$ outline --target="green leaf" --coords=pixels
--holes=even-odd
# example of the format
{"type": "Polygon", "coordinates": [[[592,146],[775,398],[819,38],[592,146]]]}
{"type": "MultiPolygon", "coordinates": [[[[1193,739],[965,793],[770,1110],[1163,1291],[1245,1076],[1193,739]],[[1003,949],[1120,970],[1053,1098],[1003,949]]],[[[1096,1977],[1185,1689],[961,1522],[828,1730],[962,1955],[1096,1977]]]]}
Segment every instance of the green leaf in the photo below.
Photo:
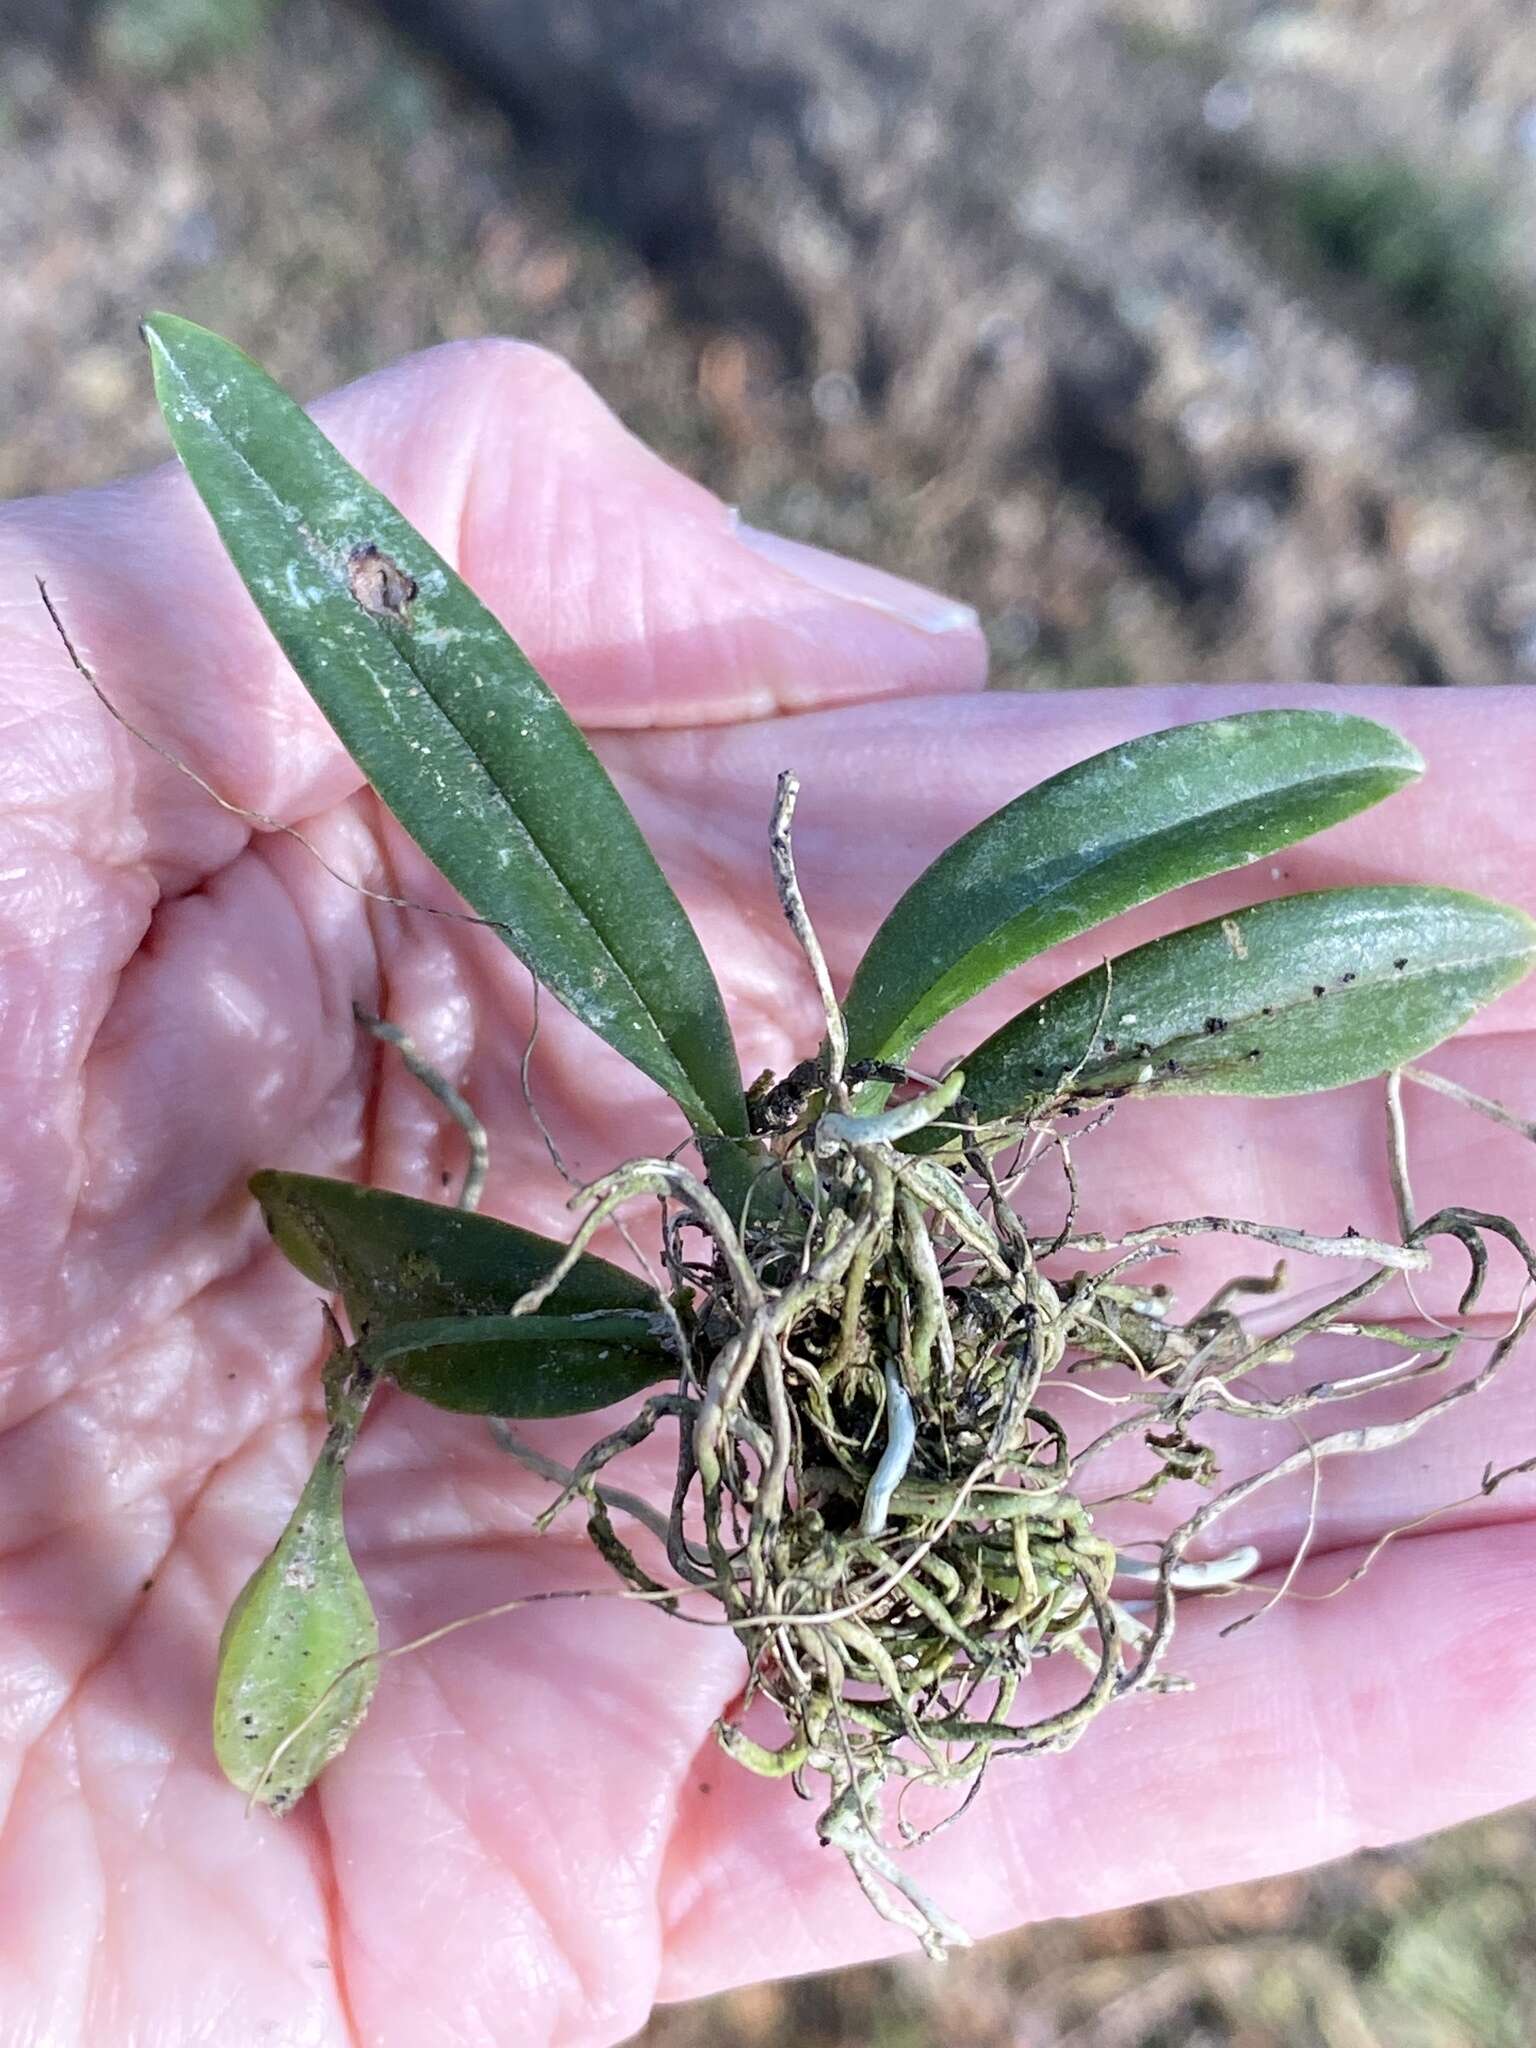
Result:
{"type": "Polygon", "coordinates": [[[343,1461],[328,1441],[281,1537],[238,1595],[221,1635],[213,1721],[215,1754],[232,1784],[280,1812],[286,1811],[345,1744],[364,1715],[378,1678],[376,1661],[342,1677],[354,1660],[375,1655],[380,1642],[374,1613],[346,1543],[342,1517],[343,1461]],[[269,1770],[274,1753],[290,1736],[294,1738],[269,1770]]]}
{"type": "Polygon", "coordinates": [[[1536,961],[1536,925],[1521,910],[1456,891],[1414,885],[1335,889],[1264,902],[1143,945],[1066,985],[1027,1009],[964,1059],[965,1093],[984,1122],[1015,1114],[1054,1092],[1067,1076],[1074,1095],[1100,1096],[1131,1092],[1268,1096],[1328,1090],[1383,1073],[1444,1041],[1484,1004],[1521,978],[1536,961]]]}
{"type": "Polygon", "coordinates": [[[907,890],[878,931],[854,978],[845,1006],[852,1058],[903,1059],[936,1022],[1024,960],[1125,910],[1191,881],[1261,858],[1383,799],[1423,771],[1418,753],[1391,731],[1355,716],[1322,711],[1279,710],[1250,713],[1158,732],[1091,757],[1020,796],[956,842],[907,890]]]}
{"type": "MultiPolygon", "coordinates": [[[[565,1245],[490,1217],[336,1179],[267,1169],[249,1182],[275,1242],[293,1264],[316,1284],[341,1293],[355,1329],[375,1331],[441,1317],[504,1315],[565,1256],[565,1245]]],[[[576,1315],[604,1312],[655,1313],[660,1303],[649,1285],[590,1253],[583,1256],[543,1306],[547,1314],[576,1315]]]]}
{"type": "Polygon", "coordinates": [[[408,1392],[447,1410],[512,1418],[539,1418],[579,1414],[610,1405],[677,1374],[677,1357],[664,1348],[661,1318],[634,1312],[580,1316],[542,1315],[436,1319],[398,1325],[362,1346],[362,1355],[408,1392]]]}
{"type": "Polygon", "coordinates": [[[576,1413],[606,1406],[675,1373],[676,1362],[664,1345],[661,1305],[652,1287],[598,1257],[583,1255],[537,1315],[514,1318],[507,1311],[565,1255],[560,1243],[491,1218],[352,1183],[296,1173],[264,1171],[250,1182],[274,1239],[293,1264],[316,1284],[340,1293],[366,1359],[411,1393],[454,1411],[526,1417],[576,1413]]]}
{"type": "Polygon", "coordinates": [[[699,1131],[746,1131],[740,1075],[719,991],[694,931],[621,797],[575,725],[491,613],[390,504],[345,462],[296,404],[234,346],[181,318],[156,313],[145,324],[159,400],[174,444],[266,622],[354,758],[394,814],[479,914],[496,922],[508,944],[565,1005],[675,1098],[699,1131]]]}

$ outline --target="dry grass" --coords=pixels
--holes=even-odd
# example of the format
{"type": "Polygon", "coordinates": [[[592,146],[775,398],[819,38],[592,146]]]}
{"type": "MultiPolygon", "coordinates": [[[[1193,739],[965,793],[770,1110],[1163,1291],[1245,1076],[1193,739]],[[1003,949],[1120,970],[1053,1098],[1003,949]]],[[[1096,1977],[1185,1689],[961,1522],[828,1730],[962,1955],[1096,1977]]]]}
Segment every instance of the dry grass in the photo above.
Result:
{"type": "Polygon", "coordinates": [[[831,1977],[767,1986],[658,2014],[637,2041],[639,2048],[1011,2048],[1524,2048],[1536,2035],[1536,1816],[1521,1809],[1402,1850],[1364,1854],[1313,1873],[1217,1890],[1189,1899],[1048,1925],[990,1942],[938,1970],[917,1960],[862,1968],[831,1977]]]}

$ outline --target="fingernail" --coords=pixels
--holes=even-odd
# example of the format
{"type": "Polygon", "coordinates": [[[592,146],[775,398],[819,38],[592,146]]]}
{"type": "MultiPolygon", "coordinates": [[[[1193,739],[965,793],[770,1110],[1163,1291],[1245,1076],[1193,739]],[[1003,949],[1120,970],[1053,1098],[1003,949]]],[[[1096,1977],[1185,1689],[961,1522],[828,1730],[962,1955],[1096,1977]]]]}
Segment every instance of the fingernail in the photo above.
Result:
{"type": "Polygon", "coordinates": [[[977,629],[977,614],[971,606],[862,562],[737,521],[732,526],[736,538],[753,552],[818,589],[845,600],[866,605],[928,633],[940,634],[977,629]]]}

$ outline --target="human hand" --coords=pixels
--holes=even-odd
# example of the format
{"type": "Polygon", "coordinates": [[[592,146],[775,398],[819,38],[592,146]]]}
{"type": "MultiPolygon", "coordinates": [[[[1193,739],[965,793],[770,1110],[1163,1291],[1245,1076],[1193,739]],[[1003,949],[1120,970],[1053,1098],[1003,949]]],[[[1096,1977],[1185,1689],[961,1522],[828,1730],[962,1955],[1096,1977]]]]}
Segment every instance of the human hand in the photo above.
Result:
{"type": "MultiPolygon", "coordinates": [[[[243,1183],[257,1166],[301,1166],[436,1196],[459,1155],[430,1099],[354,1025],[354,1001],[400,1022],[467,1091],[492,1132],[489,1210],[559,1235],[571,1221],[518,1087],[531,1018],[529,979],[492,934],[349,892],[292,838],[256,832],[114,726],[72,670],[35,595],[39,574],[113,701],[234,803],[296,823],[328,862],[372,889],[441,905],[444,888],[367,792],[256,619],[185,480],[170,471],[114,488],[0,514],[7,759],[3,801],[4,1379],[0,1386],[0,1693],[7,1810],[0,1840],[0,2012],[18,2037],[49,2042],[608,2043],[640,2026],[653,2000],[873,1955],[892,1943],[786,1787],[752,1780],[716,1754],[709,1731],[742,1682],[735,1641],[615,1599],[530,1608],[391,1663],[354,1744],[289,1819],[252,1815],[216,1773],[207,1725],[215,1645],[231,1597],[286,1517],[318,1440],[323,1332],[314,1292],[271,1251],[243,1183]]],[[[940,847],[1019,789],[1119,738],[1259,701],[1360,708],[1406,732],[1431,763],[1424,785],[1272,863],[1189,891],[1176,922],[1325,882],[1429,879],[1530,903],[1536,701],[1523,693],[1150,691],[983,697],[977,633],[944,601],[735,534],[718,503],[635,447],[568,371],[533,351],[487,343],[419,357],[328,402],[326,429],[482,591],[589,729],[698,925],[732,1008],[746,1073],[791,1065],[818,1037],[815,998],[772,893],[765,839],[776,771],[802,775],[796,849],[811,910],[841,981],[889,903],[940,847]]],[[[1070,1755],[997,1768],[967,1821],[915,1861],[930,1889],[975,1932],[1277,1870],[1443,1825],[1536,1788],[1536,1654],[1522,1618],[1536,1552],[1531,1490],[1512,1487],[1399,1542],[1338,1602],[1288,1602],[1223,1644],[1230,1608],[1192,1608],[1173,1660],[1199,1689],[1107,1716],[1070,1755]]],[[[348,1531],[389,1644],[520,1592],[606,1582],[578,1526],[532,1535],[546,1493],[465,1420],[384,1396],[349,1467],[348,1531]]],[[[1391,1229],[1377,1088],[1296,1101],[1128,1104],[1083,1160],[1095,1212],[1130,1224],[1212,1209],[1329,1229],[1391,1229]]],[[[1328,1470],[1309,1587],[1334,1584],[1379,1532],[1474,1489],[1485,1463],[1528,1453],[1529,1367],[1397,1455],[1328,1470]]],[[[676,1113],[630,1069],[547,1002],[532,1070],[535,1095],[577,1177],[677,1141],[676,1113]]],[[[1536,1161],[1523,1141],[1428,1097],[1411,1103],[1420,1209],[1455,1198],[1532,1216],[1536,1161]]],[[[1529,1112],[1531,985],[1502,999],[1436,1065],[1529,1112]]],[[[957,1051],[1029,996],[1102,957],[1094,932],[970,1009],[946,1042],[957,1051]]],[[[1307,1516],[1306,1487],[1259,1495],[1232,1536],[1285,1563],[1307,1516]]],[[[525,1433],[569,1458],[601,1427],[586,1417],[525,1433]]],[[[1159,905],[1116,926],[1114,948],[1176,921],[1159,905]]],[[[1198,1300],[1209,1249],[1176,1275],[1198,1300]]]]}

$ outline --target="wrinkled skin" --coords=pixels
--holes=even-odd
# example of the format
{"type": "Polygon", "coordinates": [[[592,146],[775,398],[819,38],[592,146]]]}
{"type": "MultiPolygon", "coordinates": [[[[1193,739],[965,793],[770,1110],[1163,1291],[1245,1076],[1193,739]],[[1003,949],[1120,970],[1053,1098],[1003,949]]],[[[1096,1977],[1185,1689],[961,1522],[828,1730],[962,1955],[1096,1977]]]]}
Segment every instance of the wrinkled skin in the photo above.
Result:
{"type": "MultiPolygon", "coordinates": [[[[0,1381],[0,2029],[7,2040],[70,2044],[601,2044],[625,2038],[656,2000],[873,1955],[894,1945],[790,1791],[725,1765],[709,1732],[741,1681],[733,1639],[616,1600],[549,1606],[476,1626],[390,1666],[353,1748],[290,1819],[248,1818],[214,1769],[207,1722],[214,1647],[228,1601],[281,1524],[317,1445],[322,1324],[315,1293],[270,1250],[243,1184],[258,1165],[301,1165],[436,1195],[461,1156],[428,1099],[351,1021],[354,1000],[402,1021],[474,1095],[494,1138],[489,1209],[552,1230],[568,1219],[516,1086],[531,1015],[528,978],[489,932],[373,903],[333,881],[300,845],[227,814],[112,723],[71,670],[35,596],[40,572],[114,698],[233,801],[299,823],[330,861],[371,887],[444,903],[443,887],[384,818],[259,626],[184,479],[166,471],[107,491],[11,508],[0,521],[3,704],[3,1377],[0,1381]]],[[[798,845],[807,894],[840,977],[896,893],[945,842],[1024,785],[1122,736],[1259,702],[1350,704],[1397,722],[1431,760],[1426,783],[1300,850],[1124,923],[1129,938],[1275,890],[1339,880],[1438,879],[1531,904],[1536,695],[1236,690],[986,698],[981,641],[963,611],[891,584],[745,545],[716,501],[635,446],[570,372],[537,352],[492,343],[443,350],[362,384],[321,408],[327,429],[486,594],[599,743],[700,928],[740,1029],[747,1077],[811,1048],[817,1014],[768,886],[764,831],[776,770],[804,778],[798,845]]],[[[1342,1599],[1288,1602],[1224,1643],[1230,1605],[1189,1609],[1174,1662],[1198,1690],[1125,1708],[1065,1757],[999,1768],[973,1814],[920,1859],[927,1882],[976,1932],[1292,1867],[1446,1824],[1536,1790],[1535,1489],[1527,1479],[1404,1538],[1342,1599]]],[[[546,1493],[466,1422],[390,1396],[374,1412],[353,1466],[348,1526],[390,1642],[523,1590],[602,1581],[579,1528],[535,1539],[529,1519],[546,1493]]],[[[1133,1224],[1213,1208],[1334,1229],[1389,1227],[1378,1086],[1298,1104],[1137,1104],[1082,1152],[1094,1213],[1133,1224]]],[[[1474,1490],[1485,1462],[1536,1452],[1528,1358],[1501,1385],[1395,1455],[1327,1468],[1308,1588],[1326,1591],[1380,1530],[1474,1490]]],[[[533,1085],[578,1176],[679,1137],[670,1106],[547,1003],[533,1085]]],[[[1454,1196],[1536,1215],[1531,1147],[1436,1099],[1410,1101],[1421,1209],[1454,1196]]],[[[1440,1068],[1534,1112],[1532,984],[1483,1015],[1440,1068]]],[[[1263,1494],[1229,1531],[1283,1562],[1307,1515],[1305,1483],[1263,1494]]],[[[1020,998],[1102,956],[1093,934],[978,1006],[938,1049],[953,1052],[1020,998]]],[[[591,1421],[529,1429],[546,1451],[574,1456],[591,1421]]],[[[1178,1275],[1194,1294],[1222,1267],[1213,1248],[1178,1275]]]]}

